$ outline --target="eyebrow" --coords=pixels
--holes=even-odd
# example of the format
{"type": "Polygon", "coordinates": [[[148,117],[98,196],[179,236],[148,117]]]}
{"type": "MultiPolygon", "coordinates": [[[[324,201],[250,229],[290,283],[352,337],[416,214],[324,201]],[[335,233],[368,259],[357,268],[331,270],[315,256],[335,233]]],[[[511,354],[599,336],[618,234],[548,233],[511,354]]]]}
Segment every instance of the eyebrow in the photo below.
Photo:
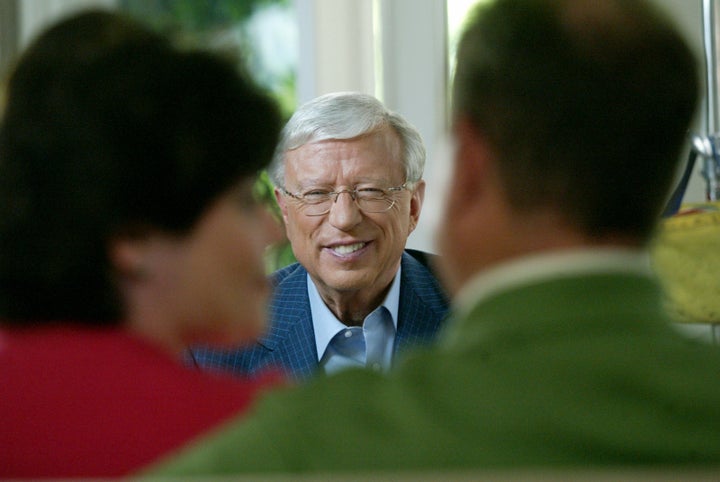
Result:
{"type": "MultiPolygon", "coordinates": [[[[335,182],[325,181],[317,178],[315,179],[311,179],[300,181],[296,181],[299,187],[320,186],[326,186],[335,185],[335,182]]],[[[388,180],[385,178],[362,178],[355,180],[348,185],[369,184],[379,184],[388,183],[388,180]]]]}

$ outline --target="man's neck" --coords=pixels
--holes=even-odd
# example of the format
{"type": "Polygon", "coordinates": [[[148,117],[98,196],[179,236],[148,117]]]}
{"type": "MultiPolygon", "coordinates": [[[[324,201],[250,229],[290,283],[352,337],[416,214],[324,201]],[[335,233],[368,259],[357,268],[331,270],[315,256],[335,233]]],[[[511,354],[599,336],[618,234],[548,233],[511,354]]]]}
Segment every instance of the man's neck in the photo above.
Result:
{"type": "Polygon", "coordinates": [[[506,260],[476,273],[466,281],[453,300],[456,310],[466,312],[478,302],[494,293],[501,292],[514,287],[560,277],[581,276],[594,273],[631,273],[644,276],[651,276],[650,260],[646,251],[640,248],[614,246],[571,248],[569,249],[547,250],[506,260]]]}
{"type": "Polygon", "coordinates": [[[400,274],[399,268],[389,279],[378,280],[360,289],[335,289],[309,275],[309,279],[313,284],[320,298],[326,306],[338,320],[347,326],[362,326],[364,319],[379,306],[384,302],[396,278],[400,274]]]}
{"type": "Polygon", "coordinates": [[[348,326],[362,326],[365,317],[379,306],[385,298],[392,283],[392,279],[381,291],[373,290],[372,292],[360,290],[350,291],[342,291],[328,290],[326,287],[318,286],[318,292],[324,303],[337,318],[344,324],[348,326]]]}

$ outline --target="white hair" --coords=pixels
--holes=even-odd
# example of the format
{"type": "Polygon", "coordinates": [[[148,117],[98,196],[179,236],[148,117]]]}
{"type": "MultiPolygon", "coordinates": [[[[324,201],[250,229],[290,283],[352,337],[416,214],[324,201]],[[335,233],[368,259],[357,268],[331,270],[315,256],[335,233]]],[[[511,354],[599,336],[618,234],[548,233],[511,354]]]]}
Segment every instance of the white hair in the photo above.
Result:
{"type": "Polygon", "coordinates": [[[426,151],[418,130],[400,115],[387,109],[382,103],[373,96],[357,92],[338,92],[317,97],[298,108],[283,129],[272,161],[268,170],[271,181],[277,186],[284,187],[285,155],[287,151],[299,148],[308,143],[326,140],[336,140],[353,139],[389,126],[398,134],[403,146],[403,162],[405,169],[407,184],[413,184],[422,178],[425,163],[426,151]]]}

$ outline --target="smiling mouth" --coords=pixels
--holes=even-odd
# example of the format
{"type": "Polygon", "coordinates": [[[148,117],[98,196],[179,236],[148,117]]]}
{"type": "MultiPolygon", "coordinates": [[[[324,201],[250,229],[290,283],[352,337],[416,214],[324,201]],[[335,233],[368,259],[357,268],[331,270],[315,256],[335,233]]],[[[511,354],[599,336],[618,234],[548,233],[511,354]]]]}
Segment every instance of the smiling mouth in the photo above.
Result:
{"type": "Polygon", "coordinates": [[[334,252],[341,255],[345,255],[350,254],[357,251],[361,249],[368,244],[364,242],[359,242],[354,244],[335,246],[331,248],[334,252]]]}

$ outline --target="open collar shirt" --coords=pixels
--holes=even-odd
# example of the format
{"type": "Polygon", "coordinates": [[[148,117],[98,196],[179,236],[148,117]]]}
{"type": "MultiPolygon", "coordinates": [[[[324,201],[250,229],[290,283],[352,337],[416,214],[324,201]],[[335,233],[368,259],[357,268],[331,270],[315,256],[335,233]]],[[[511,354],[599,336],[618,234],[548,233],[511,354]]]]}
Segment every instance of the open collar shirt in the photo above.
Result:
{"type": "Polygon", "coordinates": [[[397,325],[399,304],[401,269],[399,268],[383,302],[365,318],[361,327],[348,327],[339,320],[325,304],[310,276],[307,277],[308,292],[319,364],[328,375],[346,368],[357,366],[386,371],[391,367],[397,325]]]}

